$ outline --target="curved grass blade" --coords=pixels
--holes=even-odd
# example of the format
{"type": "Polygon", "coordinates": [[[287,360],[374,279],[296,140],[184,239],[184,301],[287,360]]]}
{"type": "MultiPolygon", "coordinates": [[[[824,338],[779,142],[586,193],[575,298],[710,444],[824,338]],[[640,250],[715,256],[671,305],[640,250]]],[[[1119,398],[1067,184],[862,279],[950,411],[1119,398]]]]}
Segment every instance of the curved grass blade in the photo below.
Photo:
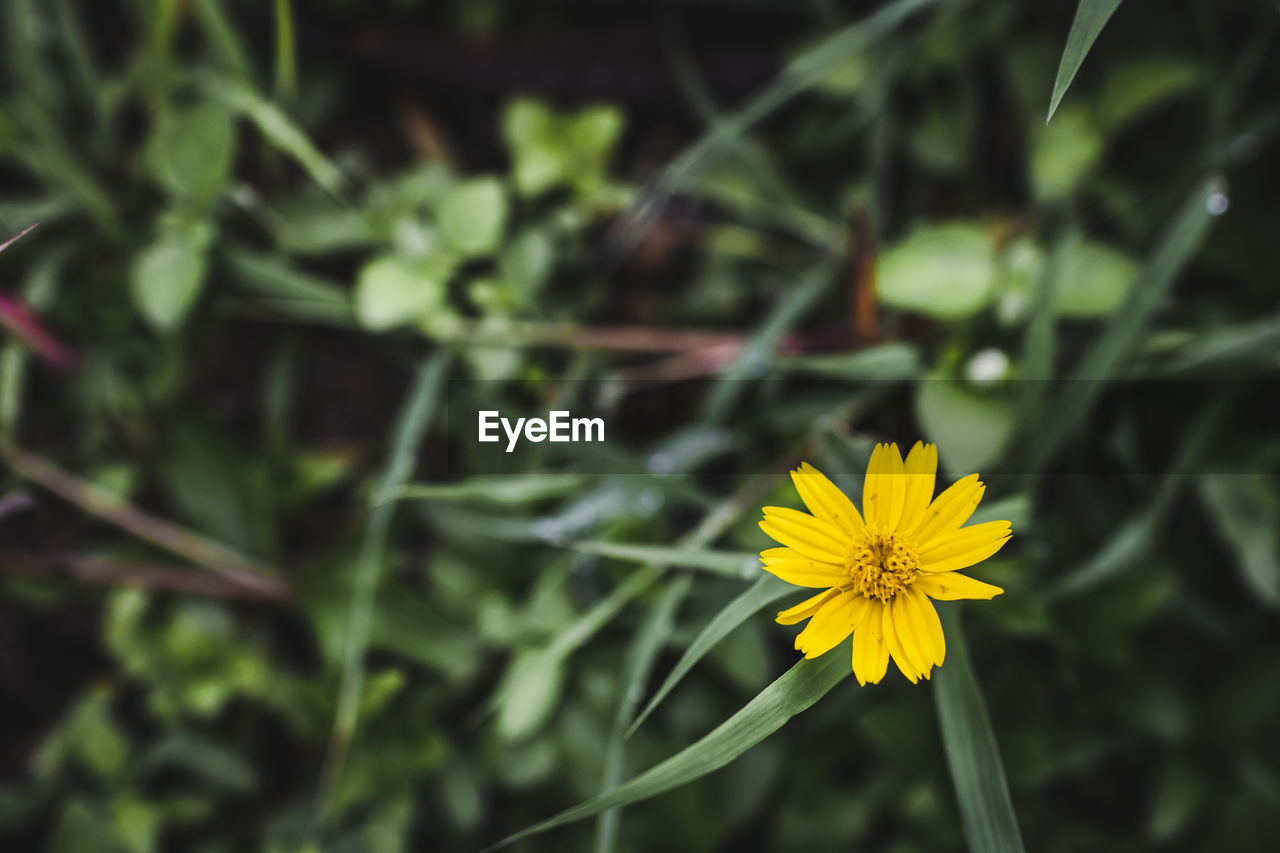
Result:
{"type": "Polygon", "coordinates": [[[1132,289],[1126,302],[1110,321],[1100,337],[1078,365],[1044,420],[1046,427],[1031,456],[1029,469],[1033,474],[1039,471],[1075,433],[1088,416],[1101,393],[1120,371],[1133,350],[1141,332],[1163,301],[1179,272],[1190,262],[1207,233],[1214,217],[1205,206],[1211,190],[1209,181],[1201,181],[1191,192],[1163,236],[1132,289]]]}
{"type": "Polygon", "coordinates": [[[685,652],[646,706],[626,732],[626,737],[630,737],[635,731],[701,658],[722,639],[749,618],[772,602],[798,589],[769,574],[765,574],[750,587],[738,595],[709,622],[685,652]]]}
{"type": "Polygon", "coordinates": [[[571,822],[591,817],[609,809],[647,799],[704,776],[726,765],[784,725],[790,718],[810,707],[850,674],[848,641],[819,658],[800,661],[714,730],[684,750],[618,787],[520,831],[487,848],[492,850],[507,846],[519,840],[571,822]]]}
{"type": "Polygon", "coordinates": [[[470,502],[499,506],[519,506],[579,492],[589,484],[589,477],[577,474],[522,474],[513,476],[485,475],[455,482],[408,484],[387,497],[388,500],[421,500],[455,502],[470,502]]]}
{"type": "Polygon", "coordinates": [[[692,183],[703,170],[727,149],[734,147],[749,130],[799,95],[809,90],[850,56],[886,37],[915,14],[937,4],[941,0],[896,0],[878,9],[872,14],[841,29],[792,63],[772,82],[753,97],[739,110],[723,117],[702,138],[672,162],[609,231],[605,243],[624,252],[634,246],[651,221],[659,214],[671,197],[692,183]]]}
{"type": "Polygon", "coordinates": [[[364,656],[370,640],[377,588],[396,501],[378,501],[380,497],[403,485],[412,473],[416,452],[441,401],[449,360],[449,353],[439,353],[423,360],[395,429],[391,454],[373,497],[373,505],[356,567],[344,651],[337,710],[316,803],[317,824],[324,821],[357,726],[364,679],[364,656]]]}
{"type": "Polygon", "coordinates": [[[207,80],[206,87],[212,95],[236,113],[246,118],[254,124],[270,144],[296,160],[318,185],[335,197],[341,199],[347,181],[341,171],[311,140],[290,116],[275,103],[265,98],[250,86],[236,80],[212,77],[207,80]]]}
{"type": "MultiPolygon", "coordinates": [[[[639,628],[628,652],[622,676],[623,691],[605,750],[604,769],[601,791],[607,791],[617,786],[622,780],[625,730],[634,713],[658,655],[671,633],[676,612],[686,596],[692,584],[693,576],[685,572],[668,585],[639,628]]],[[[599,817],[596,835],[596,853],[609,853],[614,849],[620,818],[620,808],[616,808],[603,812],[599,817]]]]}
{"type": "Polygon", "coordinates": [[[1134,565],[1149,552],[1183,487],[1188,484],[1208,453],[1212,450],[1222,424],[1230,412],[1238,393],[1237,389],[1229,388],[1221,398],[1207,408],[1187,431],[1172,466],[1162,479],[1151,502],[1132,516],[1086,561],[1045,590],[1044,595],[1048,601],[1083,592],[1111,579],[1134,565]]]}
{"type": "Polygon", "coordinates": [[[619,544],[596,540],[585,540],[557,543],[571,550],[620,560],[697,569],[729,577],[745,579],[750,577],[759,570],[759,554],[755,552],[730,552],[692,549],[675,546],[655,546],[619,544]]]}
{"type": "Polygon", "coordinates": [[[970,850],[985,853],[1021,853],[1023,846],[998,747],[982,694],[971,667],[955,606],[939,609],[948,641],[947,665],[939,668],[933,680],[935,698],[944,747],[959,803],[965,837],[970,850]]]}
{"type": "Polygon", "coordinates": [[[1055,81],[1046,123],[1048,124],[1089,51],[1107,22],[1120,4],[1121,0],[1080,0],[1063,52],[1055,81]]]}

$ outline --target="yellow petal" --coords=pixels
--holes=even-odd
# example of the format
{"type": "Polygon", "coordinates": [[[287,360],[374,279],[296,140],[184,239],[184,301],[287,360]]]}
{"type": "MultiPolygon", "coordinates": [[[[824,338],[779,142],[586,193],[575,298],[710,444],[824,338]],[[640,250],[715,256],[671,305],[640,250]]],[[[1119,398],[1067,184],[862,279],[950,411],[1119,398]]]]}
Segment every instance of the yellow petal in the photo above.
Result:
{"type": "Polygon", "coordinates": [[[764,507],[765,518],[760,523],[761,529],[772,538],[805,556],[823,562],[842,564],[850,546],[849,540],[840,530],[830,523],[793,509],[778,507],[764,507]]]}
{"type": "Polygon", "coordinates": [[[954,483],[934,499],[925,512],[919,526],[909,534],[911,539],[922,547],[928,547],[932,538],[959,528],[970,517],[980,501],[986,487],[979,481],[977,474],[972,474],[954,483]]]}
{"type": "Polygon", "coordinates": [[[934,606],[927,595],[913,585],[906,590],[912,609],[916,614],[913,618],[913,623],[919,630],[919,625],[923,622],[923,630],[928,634],[933,653],[933,664],[940,666],[944,663],[946,647],[945,638],[940,619],[934,606]]]}
{"type": "Polygon", "coordinates": [[[908,660],[922,676],[928,680],[932,666],[933,652],[930,637],[923,631],[917,632],[913,620],[914,614],[911,610],[909,600],[905,594],[899,594],[889,604],[892,619],[897,635],[898,641],[908,660]]]}
{"type": "Polygon", "coordinates": [[[917,442],[906,458],[904,468],[906,476],[902,515],[897,524],[899,530],[910,531],[919,525],[929,505],[935,485],[937,464],[937,452],[936,445],[917,442]]]}
{"type": "Polygon", "coordinates": [[[807,508],[816,516],[836,526],[850,536],[856,535],[864,528],[863,519],[849,498],[822,473],[806,462],[790,474],[798,491],[807,508]]]}
{"type": "Polygon", "coordinates": [[[880,610],[883,606],[881,602],[868,599],[869,605],[866,609],[864,615],[855,628],[852,650],[852,669],[860,685],[875,684],[882,680],[886,672],[889,655],[889,651],[884,641],[881,627],[883,618],[880,610]]]}
{"type": "Polygon", "coordinates": [[[907,657],[899,638],[893,619],[891,605],[881,606],[881,628],[884,641],[894,661],[904,676],[914,684],[919,680],[920,675],[915,666],[907,657]]]}
{"type": "Polygon", "coordinates": [[[843,566],[809,559],[786,547],[767,549],[761,555],[764,569],[785,581],[796,585],[814,588],[827,588],[835,586],[845,579],[843,566]]]}
{"type": "Polygon", "coordinates": [[[795,640],[795,647],[804,653],[806,659],[812,659],[828,652],[848,637],[866,605],[867,599],[860,595],[845,593],[834,598],[822,606],[795,640]]]}
{"type": "MultiPolygon", "coordinates": [[[[920,565],[927,571],[931,567],[955,559],[963,559],[983,551],[994,543],[1001,543],[1011,535],[1010,529],[1011,525],[1008,521],[992,521],[955,530],[949,533],[934,537],[928,544],[922,545],[919,556],[920,565]]],[[[964,565],[971,565],[995,552],[991,549],[983,556],[977,557],[964,565]]]]}
{"type": "Polygon", "coordinates": [[[865,477],[863,498],[865,519],[893,530],[901,516],[904,496],[904,466],[897,444],[878,444],[873,451],[865,477]]]}
{"type": "Polygon", "coordinates": [[[1004,592],[1002,588],[953,572],[942,572],[920,576],[912,586],[929,597],[939,600],[982,599],[987,600],[1004,592]]]}
{"type": "Polygon", "coordinates": [[[836,596],[840,594],[840,589],[829,589],[810,598],[793,607],[778,613],[775,621],[781,624],[788,625],[795,624],[814,615],[823,605],[836,596]]]}

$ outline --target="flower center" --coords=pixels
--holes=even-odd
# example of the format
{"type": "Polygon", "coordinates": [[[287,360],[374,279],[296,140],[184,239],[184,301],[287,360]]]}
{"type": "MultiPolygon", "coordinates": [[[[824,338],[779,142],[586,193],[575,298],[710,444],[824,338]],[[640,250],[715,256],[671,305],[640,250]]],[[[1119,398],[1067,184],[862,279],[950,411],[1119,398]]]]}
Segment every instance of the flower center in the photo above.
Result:
{"type": "Polygon", "coordinates": [[[845,561],[845,571],[849,578],[846,587],[861,593],[865,596],[887,602],[914,582],[918,574],[918,555],[912,544],[904,540],[897,532],[869,523],[855,541],[845,561]]]}

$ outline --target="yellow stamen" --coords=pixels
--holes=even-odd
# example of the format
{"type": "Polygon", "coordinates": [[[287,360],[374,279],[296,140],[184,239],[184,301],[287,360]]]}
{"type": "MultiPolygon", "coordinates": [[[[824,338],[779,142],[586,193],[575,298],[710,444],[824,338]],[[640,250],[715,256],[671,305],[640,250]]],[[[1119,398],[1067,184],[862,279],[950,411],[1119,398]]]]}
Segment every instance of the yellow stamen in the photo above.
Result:
{"type": "Polygon", "coordinates": [[[918,553],[913,543],[904,539],[899,532],[874,523],[868,523],[856,539],[844,563],[848,581],[840,587],[858,591],[865,596],[887,602],[914,582],[919,574],[918,553]]]}

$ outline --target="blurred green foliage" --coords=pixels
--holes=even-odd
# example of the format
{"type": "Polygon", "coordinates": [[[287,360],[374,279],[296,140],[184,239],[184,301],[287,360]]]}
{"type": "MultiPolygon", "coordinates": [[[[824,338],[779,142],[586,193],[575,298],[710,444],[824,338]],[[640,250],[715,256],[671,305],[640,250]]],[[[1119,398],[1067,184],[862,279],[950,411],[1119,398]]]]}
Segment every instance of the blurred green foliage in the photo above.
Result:
{"type": "Polygon", "coordinates": [[[722,771],[703,776],[685,754],[681,789],[516,843],[514,850],[956,850],[988,830],[1037,850],[1266,849],[1280,792],[1278,444],[1273,401],[1280,343],[1274,272],[1277,14],[1269,3],[1192,0],[1160,14],[1126,3],[1100,34],[1073,33],[1070,9],[1012,2],[609,4],[429,3],[7,0],[0,12],[0,239],[42,222],[0,255],[0,288],[77,357],[74,371],[48,364],[12,312],[0,345],[0,657],[0,847],[18,850],[474,850],[609,789],[689,747],[746,706],[782,697],[754,721],[775,728],[814,697],[771,686],[793,663],[792,634],[768,618],[781,593],[753,569],[760,504],[799,505],[782,464],[810,458],[854,494],[872,442],[936,440],[946,476],[983,471],[991,516],[1014,521],[1015,543],[976,573],[1008,592],[964,614],[976,695],[957,656],[946,688],[897,680],[863,690],[826,659],[829,693],[722,771]],[[568,453],[528,444],[496,466],[449,407],[511,408],[529,402],[604,411],[623,442],[568,453]],[[984,703],[1008,780],[1017,826],[982,823],[984,703]],[[849,231],[879,244],[871,335],[847,319],[859,293],[849,231]],[[943,754],[945,731],[974,733],[974,755],[943,754]]]}

